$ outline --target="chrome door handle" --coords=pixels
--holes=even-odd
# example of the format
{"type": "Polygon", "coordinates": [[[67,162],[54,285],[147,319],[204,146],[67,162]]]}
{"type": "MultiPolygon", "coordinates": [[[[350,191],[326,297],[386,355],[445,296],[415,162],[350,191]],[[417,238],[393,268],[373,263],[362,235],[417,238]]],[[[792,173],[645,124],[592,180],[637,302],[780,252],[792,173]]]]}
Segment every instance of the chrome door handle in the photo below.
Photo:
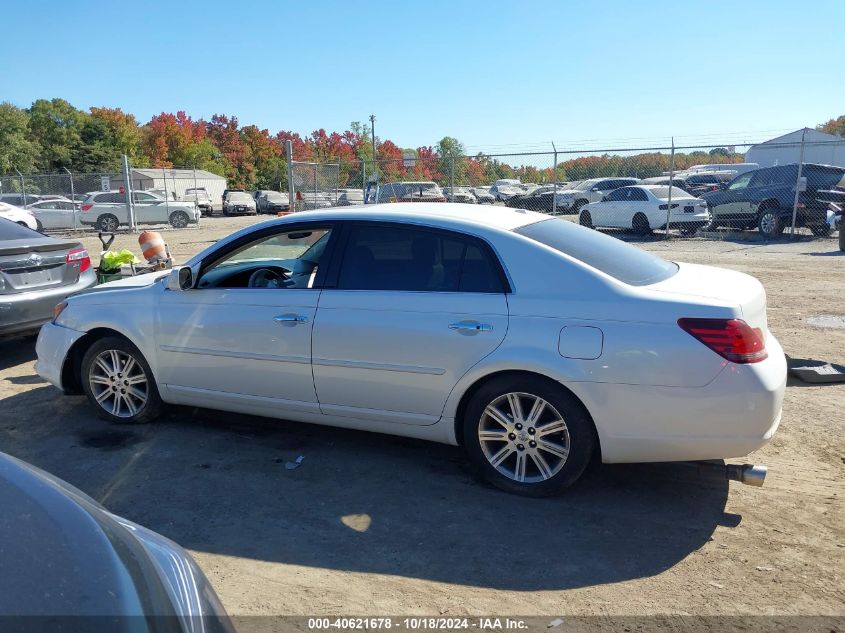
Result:
{"type": "Polygon", "coordinates": [[[274,321],[285,324],[288,323],[296,324],[308,322],[308,317],[296,314],[285,314],[274,317],[274,321]]]}
{"type": "Polygon", "coordinates": [[[493,326],[489,324],[472,321],[462,321],[448,325],[449,329],[463,333],[465,332],[469,333],[480,332],[488,332],[493,330],[493,326]]]}

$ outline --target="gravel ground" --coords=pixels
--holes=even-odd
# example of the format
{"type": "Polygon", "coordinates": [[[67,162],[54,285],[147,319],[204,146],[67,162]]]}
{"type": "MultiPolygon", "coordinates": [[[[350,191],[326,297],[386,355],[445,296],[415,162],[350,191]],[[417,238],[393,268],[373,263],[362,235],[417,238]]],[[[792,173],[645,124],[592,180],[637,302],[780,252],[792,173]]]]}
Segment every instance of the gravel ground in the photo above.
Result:
{"type": "MultiPolygon", "coordinates": [[[[472,478],[457,448],[385,436],[185,408],[173,409],[161,423],[142,427],[112,427],[96,418],[82,397],[64,397],[33,373],[33,341],[0,341],[0,449],[65,478],[103,503],[107,508],[166,535],[190,550],[208,575],[230,614],[351,614],[644,615],[669,613],[723,615],[845,615],[845,525],[842,501],[845,470],[845,386],[788,385],[781,428],[771,443],[745,460],[769,465],[770,473],[763,489],[730,484],[678,464],[597,467],[565,497],[545,500],[520,499],[491,489],[472,478]],[[301,467],[289,471],[284,464],[304,455],[301,467]]],[[[728,267],[757,276],[768,291],[770,327],[790,356],[845,363],[845,329],[823,329],[807,324],[808,316],[845,316],[845,260],[832,239],[762,244],[726,238],[722,241],[649,239],[638,245],[672,259],[728,267]]],[[[214,218],[195,228],[164,232],[176,259],[180,261],[256,218],[214,218]]],[[[112,248],[138,248],[135,236],[120,235],[112,248]]],[[[83,240],[93,254],[101,250],[95,236],[83,240]]]]}

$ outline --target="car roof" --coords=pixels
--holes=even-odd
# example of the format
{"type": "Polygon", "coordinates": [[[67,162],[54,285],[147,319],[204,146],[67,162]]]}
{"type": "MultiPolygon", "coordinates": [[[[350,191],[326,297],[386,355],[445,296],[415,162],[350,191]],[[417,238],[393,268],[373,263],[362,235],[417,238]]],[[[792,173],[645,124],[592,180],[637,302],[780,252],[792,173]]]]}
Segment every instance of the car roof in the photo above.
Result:
{"type": "Polygon", "coordinates": [[[388,203],[359,206],[353,212],[345,208],[337,209],[331,208],[300,212],[289,215],[275,222],[286,223],[291,221],[322,220],[333,220],[337,219],[350,220],[390,221],[427,224],[462,225],[475,228],[493,228],[508,231],[549,218],[547,214],[505,207],[495,207],[479,211],[475,206],[458,203],[430,203],[421,202],[405,204],[388,203]]]}

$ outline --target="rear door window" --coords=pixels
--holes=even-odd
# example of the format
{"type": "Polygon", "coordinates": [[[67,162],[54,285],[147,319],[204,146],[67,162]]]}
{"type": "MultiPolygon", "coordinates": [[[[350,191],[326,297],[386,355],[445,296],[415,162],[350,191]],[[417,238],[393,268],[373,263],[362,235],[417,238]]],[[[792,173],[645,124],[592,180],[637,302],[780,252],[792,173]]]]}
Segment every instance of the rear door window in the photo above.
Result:
{"type": "Polygon", "coordinates": [[[518,228],[515,232],[527,237],[567,255],[628,285],[638,286],[656,283],[672,276],[678,271],[678,265],[613,237],[577,225],[570,221],[554,218],[518,228]]]}
{"type": "Polygon", "coordinates": [[[471,237],[449,232],[410,227],[359,224],[351,227],[340,268],[337,287],[346,290],[374,290],[446,292],[504,292],[500,269],[489,250],[471,237]]]}

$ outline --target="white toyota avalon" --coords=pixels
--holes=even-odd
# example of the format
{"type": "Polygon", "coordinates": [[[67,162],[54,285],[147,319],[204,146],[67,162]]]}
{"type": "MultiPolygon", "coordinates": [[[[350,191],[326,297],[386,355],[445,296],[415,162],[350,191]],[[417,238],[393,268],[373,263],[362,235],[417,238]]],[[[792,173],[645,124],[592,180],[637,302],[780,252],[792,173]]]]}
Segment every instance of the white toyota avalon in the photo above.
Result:
{"type": "Polygon", "coordinates": [[[67,393],[84,393],[101,416],[118,423],[154,421],[165,404],[187,405],[414,437],[462,446],[483,477],[505,490],[536,496],[557,493],[577,480],[594,456],[607,463],[722,459],[743,456],[768,442],[779,425],[786,378],[786,358],[767,326],[765,290],[755,278],[734,271],[666,261],[641,249],[564,220],[522,210],[450,204],[377,205],[300,213],[252,226],[226,237],[166,275],[145,275],[103,285],[58,305],[54,320],[42,328],[37,345],[37,373],[67,393]]]}

